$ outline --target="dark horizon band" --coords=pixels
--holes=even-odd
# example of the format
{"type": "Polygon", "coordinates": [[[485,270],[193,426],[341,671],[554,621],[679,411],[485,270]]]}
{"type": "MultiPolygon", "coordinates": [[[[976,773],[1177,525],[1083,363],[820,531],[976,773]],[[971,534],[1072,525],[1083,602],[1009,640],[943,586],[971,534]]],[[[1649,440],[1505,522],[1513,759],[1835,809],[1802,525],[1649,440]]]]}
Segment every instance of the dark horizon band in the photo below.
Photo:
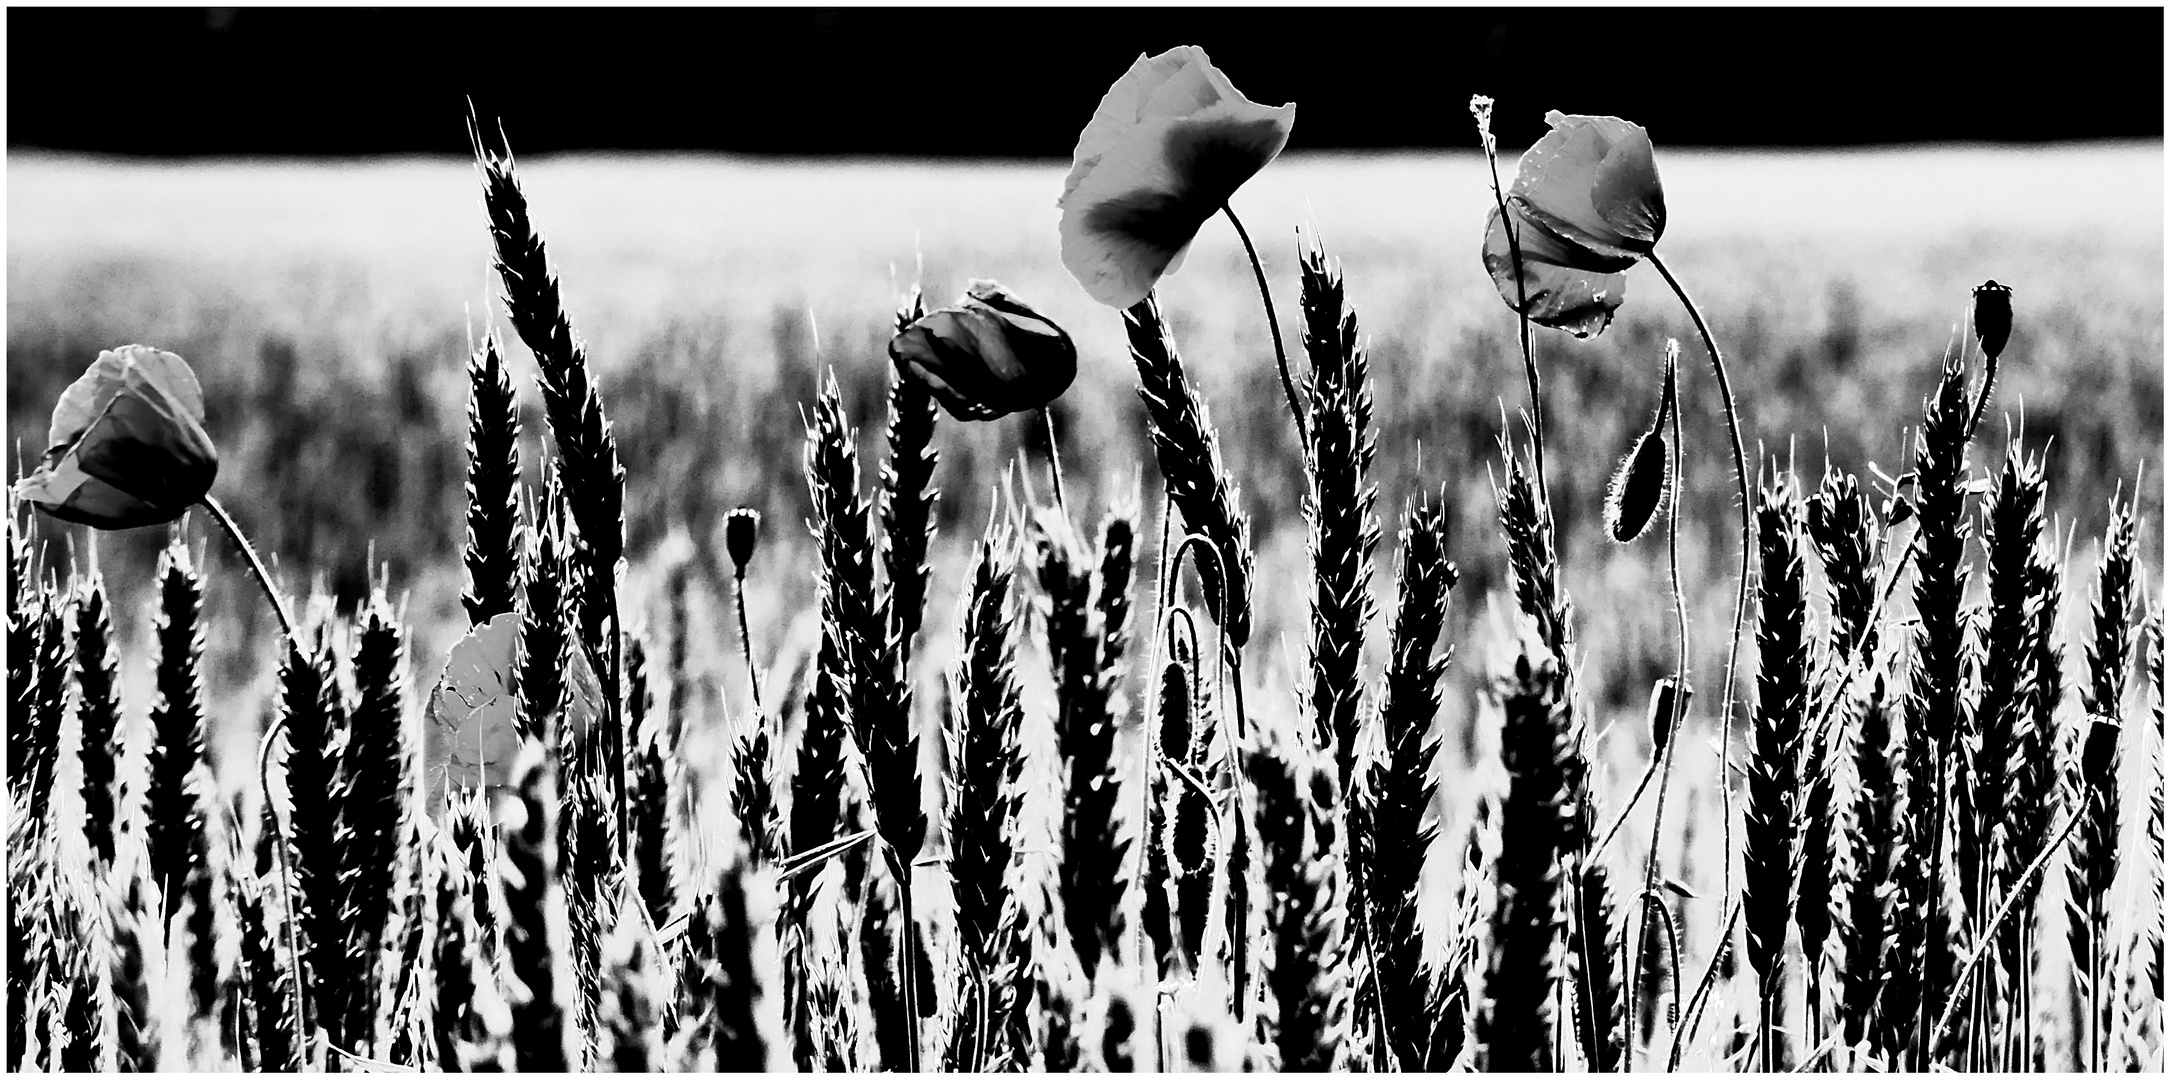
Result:
{"type": "Polygon", "coordinates": [[[2163,138],[2163,9],[1113,9],[89,9],[9,9],[9,147],[150,156],[465,154],[464,99],[505,120],[529,154],[571,150],[704,150],[757,154],[1068,158],[1076,131],[1112,78],[1140,53],[1196,43],[1261,102],[1301,107],[1290,149],[1470,148],[1476,141],[1462,106],[1474,92],[1498,98],[1496,129],[1506,146],[1526,145],[1541,133],[1546,109],[1630,116],[1669,146],[1779,147],[2163,138]]]}

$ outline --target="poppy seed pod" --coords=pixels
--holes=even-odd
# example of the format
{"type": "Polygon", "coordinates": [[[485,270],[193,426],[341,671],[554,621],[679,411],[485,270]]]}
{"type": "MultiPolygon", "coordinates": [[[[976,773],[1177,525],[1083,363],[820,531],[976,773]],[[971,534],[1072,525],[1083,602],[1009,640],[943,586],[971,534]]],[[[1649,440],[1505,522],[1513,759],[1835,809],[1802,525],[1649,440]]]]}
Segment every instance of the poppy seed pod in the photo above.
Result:
{"type": "Polygon", "coordinates": [[[1664,230],[1667,215],[1650,139],[1642,127],[1614,117],[1565,115],[1556,110],[1546,115],[1551,130],[1524,154],[1506,199],[1507,216],[1496,207],[1490,214],[1481,256],[1504,301],[1538,323],[1585,337],[1601,333],[1625,298],[1626,270],[1652,251],[1664,230]]]}
{"type": "Polygon", "coordinates": [[[1065,266],[1096,301],[1123,310],[1143,300],[1163,275],[1175,271],[1195,233],[1243,184],[1273,160],[1285,145],[1293,128],[1295,105],[1267,106],[1251,102],[1194,46],[1182,46],[1149,58],[1143,55],[1111,86],[1079,138],[1061,198],[1061,256],[1065,266]]]}
{"type": "Polygon", "coordinates": [[[1076,375],[1077,352],[1068,333],[993,281],[975,279],[957,305],[926,314],[892,337],[888,353],[901,370],[922,383],[951,416],[961,420],[987,420],[1048,405],[1067,389],[1076,375]]]}
{"type": "Polygon", "coordinates": [[[1994,360],[2000,356],[2009,339],[2012,326],[2012,289],[1991,279],[1973,291],[1973,317],[1975,333],[1985,356],[1994,360]]]}
{"type": "Polygon", "coordinates": [[[761,516],[757,510],[745,507],[740,507],[728,512],[725,521],[725,544],[727,553],[733,563],[735,575],[743,578],[748,564],[755,550],[761,516]]]}
{"type": "Polygon", "coordinates": [[[169,523],[206,495],[217,474],[217,452],[203,426],[204,408],[201,387],[186,361],[174,354],[138,344],[101,352],[89,369],[63,392],[53,411],[47,449],[38,468],[15,486],[16,494],[56,518],[101,529],[124,529],[169,523]]]}

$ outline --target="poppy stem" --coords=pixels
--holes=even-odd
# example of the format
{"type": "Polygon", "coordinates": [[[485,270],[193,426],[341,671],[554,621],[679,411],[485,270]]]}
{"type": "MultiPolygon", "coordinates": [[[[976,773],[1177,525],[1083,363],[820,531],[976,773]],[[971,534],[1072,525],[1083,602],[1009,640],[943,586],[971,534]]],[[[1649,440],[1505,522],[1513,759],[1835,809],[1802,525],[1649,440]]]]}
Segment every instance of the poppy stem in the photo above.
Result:
{"type": "MultiPolygon", "coordinates": [[[[1749,594],[1753,537],[1752,507],[1744,444],[1738,412],[1722,355],[1699,308],[1654,250],[1645,257],[1672,289],[1689,314],[1710,357],[1728,428],[1737,486],[1741,544],[1737,591],[1723,679],[1719,715],[1722,726],[1720,785],[1722,795],[1729,804],[1726,822],[1730,827],[1732,709],[1736,670],[1749,594]]],[[[1705,978],[1707,982],[1714,973],[1727,944],[1723,938],[1719,949],[1715,951],[1705,978]]],[[[1731,898],[1731,861],[1724,864],[1728,882],[1721,891],[1731,898]]],[[[1740,908],[1735,904],[1727,921],[1728,934],[1740,908]]],[[[1676,1031],[1677,1054],[1682,1032],[1676,1031]]]]}
{"type": "Polygon", "coordinates": [[[271,580],[265,567],[254,548],[225,509],[214,496],[206,493],[200,501],[242,553],[249,569],[270,603],[286,636],[299,643],[286,603],[271,580]]]}
{"type": "MultiPolygon", "coordinates": [[[[284,921],[286,942],[293,966],[292,992],[298,1036],[307,1041],[311,1029],[303,987],[302,956],[298,940],[296,912],[288,847],[290,842],[288,824],[281,819],[272,796],[269,777],[271,752],[286,725],[287,718],[283,710],[277,712],[259,743],[257,771],[268,817],[278,835],[273,848],[278,861],[282,905],[289,914],[284,921]]],[[[241,552],[251,572],[270,603],[295,656],[302,656],[302,642],[296,633],[288,608],[252,545],[220,502],[207,491],[200,501],[241,552]]]]}
{"type": "Polygon", "coordinates": [[[1509,246],[1511,261],[1516,277],[1520,351],[1523,357],[1530,398],[1530,425],[1539,497],[1549,521],[1552,517],[1547,477],[1540,373],[1536,364],[1528,312],[1529,304],[1517,229],[1506,203],[1497,165],[1497,148],[1489,127],[1492,104],[1487,98],[1481,112],[1474,98],[1473,111],[1477,113],[1481,141],[1490,171],[1491,188],[1509,246]]]}
{"type": "Polygon", "coordinates": [[[739,569],[734,575],[734,597],[742,644],[742,651],[748,670],[748,677],[754,707],[758,717],[762,708],[759,674],[752,650],[744,592],[744,571],[739,569]]]}
{"type": "Polygon", "coordinates": [[[1290,373],[1288,361],[1266,277],[1255,248],[1245,229],[1229,204],[1224,203],[1221,209],[1234,228],[1251,263],[1264,307],[1277,362],[1280,379],[1302,448],[1309,449],[1309,436],[1290,373]]]}
{"type": "Polygon", "coordinates": [[[1045,427],[1053,489],[1058,508],[1067,517],[1068,513],[1059,451],[1051,407],[1043,406],[1040,411],[1045,427]]]}

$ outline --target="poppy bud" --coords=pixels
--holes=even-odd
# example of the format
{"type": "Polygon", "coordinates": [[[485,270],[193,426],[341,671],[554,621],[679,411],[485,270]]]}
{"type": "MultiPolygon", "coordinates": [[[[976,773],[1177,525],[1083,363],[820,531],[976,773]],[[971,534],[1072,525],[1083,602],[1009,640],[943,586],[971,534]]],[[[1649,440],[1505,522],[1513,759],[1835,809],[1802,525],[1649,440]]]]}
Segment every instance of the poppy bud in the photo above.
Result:
{"type": "Polygon", "coordinates": [[[2012,326],[2012,288],[1990,279],[1973,291],[1974,304],[1973,315],[1975,333],[1985,356],[1993,360],[2001,355],[2008,341],[2012,326]]]}
{"type": "Polygon", "coordinates": [[[1666,434],[1674,402],[1673,357],[1672,350],[1663,378],[1661,405],[1650,428],[1642,434],[1617,469],[1610,483],[1604,507],[1604,521],[1616,542],[1627,544],[1642,535],[1653,518],[1665,492],[1670,464],[1666,434]]]}
{"type": "Polygon", "coordinates": [[[2091,790],[2107,790],[2116,784],[2117,745],[2122,725],[2112,719],[2098,715],[2093,720],[2083,746],[2082,761],[2082,776],[2084,784],[2091,790]]]}
{"type": "Polygon", "coordinates": [[[1648,709],[1647,721],[1655,751],[1664,751],[1677,711],[1685,716],[1688,705],[1693,698],[1693,689],[1679,684],[1671,677],[1658,679],[1654,685],[1648,709]]]}
{"type": "Polygon", "coordinates": [[[926,314],[893,337],[888,353],[901,370],[921,382],[952,417],[962,420],[986,420],[1047,405],[1068,388],[1076,374],[1077,348],[1067,333],[994,281],[974,280],[956,306],[926,314]]]}
{"type": "Polygon", "coordinates": [[[761,517],[758,511],[744,506],[729,512],[725,520],[725,544],[727,552],[734,565],[735,576],[743,577],[755,549],[761,517]]]}
{"type": "Polygon", "coordinates": [[[122,529],[169,523],[206,495],[217,473],[217,452],[204,428],[203,392],[187,363],[179,355],[136,344],[102,352],[82,377],[64,391],[53,412],[47,449],[38,468],[15,486],[16,494],[57,519],[104,529],[122,529]]]}

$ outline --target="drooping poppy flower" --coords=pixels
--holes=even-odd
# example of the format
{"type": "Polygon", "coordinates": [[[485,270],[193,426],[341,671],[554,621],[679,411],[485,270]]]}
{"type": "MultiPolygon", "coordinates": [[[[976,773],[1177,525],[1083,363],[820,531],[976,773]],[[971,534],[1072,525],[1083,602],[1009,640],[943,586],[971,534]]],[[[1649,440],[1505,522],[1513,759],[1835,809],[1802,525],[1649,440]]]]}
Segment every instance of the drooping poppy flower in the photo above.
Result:
{"type": "Polygon", "coordinates": [[[169,523],[204,498],[217,474],[217,452],[204,428],[204,403],[199,383],[186,361],[178,355],[138,344],[102,352],[87,371],[63,392],[53,411],[47,449],[38,468],[15,486],[16,494],[57,519],[104,529],[123,529],[169,523]]]}
{"type": "Polygon", "coordinates": [[[1242,184],[1272,161],[1286,144],[1294,123],[1295,105],[1265,106],[1246,99],[1197,47],[1183,46],[1152,57],[1142,55],[1111,87],[1080,136],[1061,199],[1061,249],[1064,265],[1096,301],[1123,310],[1141,301],[1164,274],[1174,271],[1199,228],[1242,184]]]}
{"type": "Polygon", "coordinates": [[[924,384],[948,413],[959,420],[986,420],[1047,405],[1067,389],[1076,375],[1077,351],[1068,333],[994,281],[974,280],[957,305],[926,314],[892,337],[888,353],[901,369],[924,384]]]}
{"type": "Polygon", "coordinates": [[[1489,217],[1483,252],[1485,264],[1504,300],[1539,323],[1585,337],[1601,332],[1625,298],[1626,270],[1651,252],[1664,231],[1667,213],[1649,136],[1639,125],[1612,117],[1565,115],[1556,110],[1546,114],[1551,130],[1524,154],[1507,197],[1508,217],[1504,220],[1497,206],[1489,217]],[[1523,271],[1519,285],[1505,227],[1513,224],[1523,271]]]}

